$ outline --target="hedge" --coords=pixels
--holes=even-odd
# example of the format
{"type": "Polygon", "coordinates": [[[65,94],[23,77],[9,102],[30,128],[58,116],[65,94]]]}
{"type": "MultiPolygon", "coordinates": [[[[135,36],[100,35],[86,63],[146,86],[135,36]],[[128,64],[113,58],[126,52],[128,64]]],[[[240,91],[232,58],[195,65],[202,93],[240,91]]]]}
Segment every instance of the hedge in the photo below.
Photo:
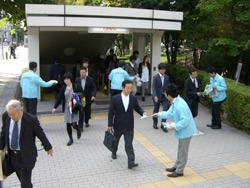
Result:
{"type": "MultiPolygon", "coordinates": [[[[227,86],[227,97],[226,101],[222,104],[222,110],[227,113],[229,117],[231,122],[237,127],[249,133],[250,133],[250,87],[240,83],[239,82],[238,86],[235,86],[235,80],[234,80],[226,78],[225,79],[227,86]]],[[[183,91],[184,87],[185,80],[186,80],[189,74],[189,68],[184,66],[167,64],[167,68],[166,72],[169,76],[171,82],[176,84],[181,91],[183,91]]],[[[207,84],[209,84],[210,80],[209,75],[204,71],[198,70],[198,74],[201,81],[201,90],[203,90],[207,84]]],[[[211,99],[206,98],[206,99],[211,101],[211,99]]]]}

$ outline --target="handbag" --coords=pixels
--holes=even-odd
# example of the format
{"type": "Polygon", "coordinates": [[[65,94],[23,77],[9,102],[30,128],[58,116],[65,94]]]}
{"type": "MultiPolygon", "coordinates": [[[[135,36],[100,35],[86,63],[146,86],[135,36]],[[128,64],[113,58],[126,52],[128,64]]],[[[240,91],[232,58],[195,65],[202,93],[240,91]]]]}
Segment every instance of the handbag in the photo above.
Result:
{"type": "Polygon", "coordinates": [[[13,173],[14,171],[14,170],[9,160],[9,157],[7,153],[3,153],[5,154],[0,158],[2,158],[1,160],[2,164],[2,168],[3,176],[7,177],[13,173]]]}
{"type": "Polygon", "coordinates": [[[117,139],[114,135],[114,132],[110,130],[106,130],[108,131],[105,131],[105,134],[103,143],[111,152],[115,151],[115,147],[117,143],[117,139]]]}
{"type": "Polygon", "coordinates": [[[86,99],[83,93],[77,93],[78,96],[83,108],[86,106],[86,99]]]}

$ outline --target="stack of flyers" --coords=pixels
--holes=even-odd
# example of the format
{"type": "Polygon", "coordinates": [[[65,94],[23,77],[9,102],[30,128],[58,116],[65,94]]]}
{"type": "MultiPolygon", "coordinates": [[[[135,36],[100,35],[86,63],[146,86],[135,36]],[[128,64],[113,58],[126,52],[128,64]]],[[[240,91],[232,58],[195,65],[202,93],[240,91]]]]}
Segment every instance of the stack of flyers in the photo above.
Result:
{"type": "Polygon", "coordinates": [[[175,122],[162,122],[163,127],[169,129],[170,126],[174,126],[175,124],[175,122]]]}

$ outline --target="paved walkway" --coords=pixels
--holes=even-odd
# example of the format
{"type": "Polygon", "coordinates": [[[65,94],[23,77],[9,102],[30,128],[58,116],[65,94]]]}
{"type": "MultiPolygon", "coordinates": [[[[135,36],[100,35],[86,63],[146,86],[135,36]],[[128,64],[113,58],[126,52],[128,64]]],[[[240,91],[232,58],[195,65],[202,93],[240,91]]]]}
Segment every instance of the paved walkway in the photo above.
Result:
{"type": "MultiPolygon", "coordinates": [[[[198,127],[206,135],[193,137],[191,143],[187,167],[184,172],[184,177],[180,177],[173,179],[166,177],[165,167],[171,167],[175,161],[178,143],[177,139],[174,138],[174,132],[165,133],[160,130],[156,130],[152,128],[152,119],[146,119],[140,120],[139,116],[135,116],[135,136],[134,145],[136,157],[136,161],[140,165],[132,170],[127,170],[127,157],[125,152],[123,139],[121,139],[119,146],[118,156],[116,160],[112,160],[110,156],[111,153],[104,147],[103,143],[104,132],[107,128],[107,112],[103,112],[104,108],[98,111],[93,111],[89,129],[85,128],[82,136],[80,140],[76,140],[76,131],[74,135],[74,143],[71,147],[66,146],[68,139],[66,131],[66,127],[63,121],[63,115],[59,113],[55,115],[43,114],[39,115],[40,122],[53,146],[54,152],[52,159],[45,151],[39,151],[36,166],[33,171],[32,181],[35,188],[46,188],[50,187],[59,188],[102,188],[109,187],[114,188],[133,187],[148,188],[197,187],[216,187],[250,187],[250,136],[224,123],[221,130],[213,130],[204,126],[210,122],[211,116],[210,110],[200,104],[199,109],[199,115],[195,120],[198,127]]],[[[6,82],[2,81],[1,86],[5,85],[0,94],[1,105],[5,105],[15,92],[12,88],[6,87],[6,83],[13,81],[13,78],[19,76],[10,74],[4,75],[5,71],[1,70],[1,79],[5,79],[6,82]],[[3,91],[10,94],[2,96],[3,91]],[[10,76],[9,81],[7,76],[10,76]]],[[[4,188],[16,188],[21,186],[15,174],[14,173],[4,181],[4,188]]],[[[145,108],[149,114],[152,113],[152,107],[148,105],[145,108]]],[[[1,66],[8,66],[7,62],[0,62],[1,66]]],[[[37,147],[41,148],[39,140],[37,138],[37,147]]],[[[151,98],[148,96],[148,104],[151,98]]],[[[2,106],[0,110],[5,110],[2,106]]]]}

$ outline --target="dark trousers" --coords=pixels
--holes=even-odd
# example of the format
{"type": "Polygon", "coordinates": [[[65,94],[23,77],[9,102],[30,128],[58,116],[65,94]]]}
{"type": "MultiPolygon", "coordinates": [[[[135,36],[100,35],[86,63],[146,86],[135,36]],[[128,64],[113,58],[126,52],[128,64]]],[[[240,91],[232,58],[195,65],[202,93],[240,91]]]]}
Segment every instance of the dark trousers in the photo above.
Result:
{"type": "Polygon", "coordinates": [[[26,109],[26,113],[27,112],[36,116],[37,110],[37,105],[38,101],[37,98],[23,98],[24,100],[25,105],[26,109]]]}
{"type": "Polygon", "coordinates": [[[78,131],[79,131],[79,127],[76,122],[72,123],[68,123],[66,124],[68,136],[69,136],[69,139],[73,141],[72,131],[72,127],[78,131]]]}
{"type": "Polygon", "coordinates": [[[114,150],[115,154],[117,152],[118,148],[119,141],[122,135],[124,135],[125,146],[125,150],[128,157],[128,165],[130,165],[134,164],[135,158],[135,156],[133,146],[132,144],[134,135],[134,131],[130,131],[124,130],[123,132],[119,132],[115,131],[114,134],[117,139],[117,141],[115,147],[115,152],[114,150]]]}
{"type": "Polygon", "coordinates": [[[32,171],[29,171],[25,169],[23,162],[22,157],[20,152],[16,153],[10,150],[10,161],[13,168],[17,175],[19,180],[21,183],[21,188],[32,188],[33,186],[31,182],[31,179],[32,171]]]}
{"type": "Polygon", "coordinates": [[[190,104],[188,104],[189,107],[191,111],[193,118],[195,118],[198,114],[198,101],[196,100],[192,100],[194,101],[190,104]]]}
{"type": "Polygon", "coordinates": [[[111,89],[111,98],[115,95],[119,94],[123,91],[121,90],[119,90],[111,89]]]}
{"type": "MultiPolygon", "coordinates": [[[[163,107],[163,111],[167,111],[169,107],[168,105],[168,101],[167,99],[162,97],[162,99],[160,100],[158,100],[157,104],[153,99],[154,107],[153,113],[158,113],[159,111],[159,110],[161,103],[163,107]]],[[[158,124],[158,118],[153,117],[153,124],[156,125],[158,124]]],[[[166,122],[166,119],[162,119],[162,122],[166,122]]]]}
{"type": "Polygon", "coordinates": [[[221,105],[226,99],[225,100],[218,102],[213,102],[212,109],[212,126],[216,126],[221,127],[221,123],[220,112],[221,105]]]}
{"type": "Polygon", "coordinates": [[[88,124],[89,122],[91,110],[91,104],[89,103],[90,104],[86,104],[86,106],[79,111],[79,119],[78,124],[80,128],[83,128],[83,122],[84,120],[85,124],[88,124]]]}

